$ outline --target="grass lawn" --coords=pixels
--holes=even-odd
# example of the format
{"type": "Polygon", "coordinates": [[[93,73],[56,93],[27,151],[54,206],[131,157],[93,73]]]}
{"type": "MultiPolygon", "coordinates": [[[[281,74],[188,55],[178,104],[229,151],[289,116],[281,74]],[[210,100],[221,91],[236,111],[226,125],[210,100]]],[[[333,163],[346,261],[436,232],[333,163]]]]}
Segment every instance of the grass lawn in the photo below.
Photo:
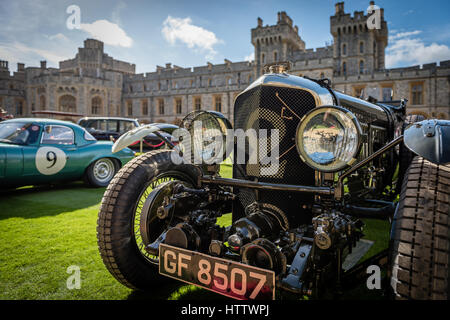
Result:
{"type": "MultiPolygon", "coordinates": [[[[96,221],[101,199],[105,188],[95,189],[85,187],[82,183],[76,182],[60,186],[36,188],[23,188],[13,191],[0,193],[0,299],[171,299],[226,299],[211,292],[179,283],[147,293],[135,292],[123,286],[112,277],[104,266],[97,249],[96,230],[96,221]],[[66,283],[69,276],[67,268],[73,265],[80,267],[81,289],[68,290],[66,283]]],[[[369,220],[367,238],[377,240],[372,252],[378,251],[386,247],[388,239],[387,223],[369,220]]],[[[231,170],[229,166],[222,166],[222,176],[231,176],[231,170]]],[[[231,223],[231,215],[221,217],[220,223],[224,225],[231,223]]]]}

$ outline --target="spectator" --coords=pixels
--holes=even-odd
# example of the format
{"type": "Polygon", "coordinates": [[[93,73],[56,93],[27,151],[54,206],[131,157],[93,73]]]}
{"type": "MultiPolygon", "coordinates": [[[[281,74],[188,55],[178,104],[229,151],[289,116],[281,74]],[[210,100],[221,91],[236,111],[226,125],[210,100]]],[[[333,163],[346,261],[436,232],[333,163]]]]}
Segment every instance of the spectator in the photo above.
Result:
{"type": "Polygon", "coordinates": [[[13,117],[13,116],[8,114],[6,110],[2,108],[0,108],[0,122],[8,119],[12,119],[13,117]]]}

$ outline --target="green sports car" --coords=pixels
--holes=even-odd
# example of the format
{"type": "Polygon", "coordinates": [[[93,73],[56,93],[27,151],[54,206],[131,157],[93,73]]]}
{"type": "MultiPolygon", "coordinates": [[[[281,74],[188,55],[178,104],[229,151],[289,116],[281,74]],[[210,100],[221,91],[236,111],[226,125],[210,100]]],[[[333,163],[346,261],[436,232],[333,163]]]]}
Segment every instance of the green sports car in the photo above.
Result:
{"type": "Polygon", "coordinates": [[[0,122],[0,189],[31,185],[48,184],[61,181],[76,180],[83,179],[92,186],[99,187],[107,186],[118,170],[126,163],[134,157],[134,152],[128,148],[113,154],[111,150],[112,142],[106,141],[98,141],[81,126],[69,122],[50,119],[22,118],[0,122]]]}

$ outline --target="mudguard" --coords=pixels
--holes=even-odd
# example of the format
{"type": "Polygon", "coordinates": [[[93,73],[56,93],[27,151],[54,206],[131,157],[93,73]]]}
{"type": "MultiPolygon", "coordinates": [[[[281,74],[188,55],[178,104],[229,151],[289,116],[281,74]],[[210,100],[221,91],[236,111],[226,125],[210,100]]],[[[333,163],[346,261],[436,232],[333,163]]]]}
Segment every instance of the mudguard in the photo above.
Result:
{"type": "Polygon", "coordinates": [[[450,121],[446,120],[439,120],[433,119],[431,120],[426,120],[412,124],[404,131],[404,143],[411,151],[424,158],[436,164],[445,164],[450,163],[450,121]]]}
{"type": "Polygon", "coordinates": [[[112,147],[112,152],[115,153],[121,150],[148,135],[157,131],[163,131],[167,132],[171,134],[176,126],[172,125],[153,123],[155,124],[151,124],[140,126],[127,132],[122,135],[117,139],[112,147]]]}

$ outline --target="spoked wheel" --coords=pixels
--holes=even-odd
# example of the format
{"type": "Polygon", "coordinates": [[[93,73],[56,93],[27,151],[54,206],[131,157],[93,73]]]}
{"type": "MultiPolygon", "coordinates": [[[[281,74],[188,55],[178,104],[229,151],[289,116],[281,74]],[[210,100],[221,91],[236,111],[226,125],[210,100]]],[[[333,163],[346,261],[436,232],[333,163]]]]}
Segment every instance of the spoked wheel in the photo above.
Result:
{"type": "MultiPolygon", "coordinates": [[[[127,286],[134,289],[147,289],[159,284],[168,279],[158,274],[158,257],[147,252],[145,248],[145,243],[154,241],[167,229],[173,226],[180,221],[176,218],[177,213],[164,219],[156,217],[154,212],[145,213],[145,205],[157,189],[172,181],[179,181],[194,186],[200,172],[198,168],[192,165],[172,163],[171,154],[175,151],[167,150],[157,150],[142,155],[126,164],[115,176],[109,185],[103,197],[98,219],[97,234],[99,250],[105,266],[118,281],[127,286]],[[144,213],[149,223],[146,226],[148,233],[143,237],[141,231],[141,221],[144,213]]],[[[153,203],[153,208],[158,207],[159,203],[153,203]]]]}
{"type": "Polygon", "coordinates": [[[142,255],[147,258],[150,263],[158,265],[159,261],[159,257],[148,252],[145,247],[156,240],[162,233],[175,226],[178,222],[182,222],[177,215],[171,215],[164,219],[160,219],[157,215],[157,208],[162,205],[164,200],[163,195],[172,190],[171,186],[175,183],[184,183],[187,187],[192,187],[188,177],[176,171],[164,173],[158,176],[147,185],[140,196],[134,211],[134,225],[133,227],[136,243],[142,255]]]}

